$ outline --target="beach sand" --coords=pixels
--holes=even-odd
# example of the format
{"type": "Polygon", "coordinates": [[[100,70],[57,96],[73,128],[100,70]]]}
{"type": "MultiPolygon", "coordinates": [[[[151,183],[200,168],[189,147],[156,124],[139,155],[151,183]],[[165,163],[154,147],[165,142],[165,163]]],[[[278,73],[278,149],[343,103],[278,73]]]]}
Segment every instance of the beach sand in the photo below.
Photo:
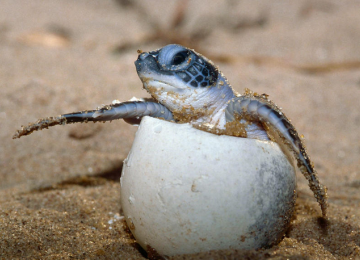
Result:
{"type": "Polygon", "coordinates": [[[295,215],[283,240],[272,248],[255,251],[223,250],[206,252],[194,255],[173,257],[180,259],[360,259],[360,2],[351,0],[335,1],[326,0],[318,1],[297,0],[289,1],[186,1],[181,4],[167,1],[83,0],[72,1],[40,0],[2,0],[0,6],[0,120],[1,124],[0,169],[0,258],[7,259],[23,258],[40,259],[76,258],[93,259],[146,259],[146,253],[138,247],[120,214],[120,175],[123,161],[129,151],[137,128],[120,121],[103,124],[84,124],[53,127],[16,140],[11,137],[20,126],[44,117],[95,108],[116,99],[124,102],[132,97],[149,97],[137,76],[134,65],[138,49],[148,51],[176,42],[193,48],[213,60],[227,77],[236,91],[243,93],[245,88],[268,95],[282,109],[305,138],[305,143],[323,184],[328,187],[329,207],[327,220],[320,219],[321,213],[304,177],[298,173],[298,196],[295,215]]]}

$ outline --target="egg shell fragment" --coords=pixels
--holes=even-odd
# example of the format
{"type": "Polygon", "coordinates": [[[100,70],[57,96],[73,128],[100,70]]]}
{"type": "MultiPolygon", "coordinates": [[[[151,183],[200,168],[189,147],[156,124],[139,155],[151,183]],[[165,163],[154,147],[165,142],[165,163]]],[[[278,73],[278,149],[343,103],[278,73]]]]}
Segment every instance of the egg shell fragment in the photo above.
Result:
{"type": "Polygon", "coordinates": [[[219,249],[253,249],[270,246],[279,241],[289,224],[294,208],[295,201],[296,177],[293,165],[274,142],[228,136],[219,136],[196,129],[188,124],[177,124],[145,116],[141,122],[130,152],[124,163],[121,179],[121,204],[128,226],[139,244],[145,249],[149,245],[160,254],[168,256],[193,253],[219,249]]]}

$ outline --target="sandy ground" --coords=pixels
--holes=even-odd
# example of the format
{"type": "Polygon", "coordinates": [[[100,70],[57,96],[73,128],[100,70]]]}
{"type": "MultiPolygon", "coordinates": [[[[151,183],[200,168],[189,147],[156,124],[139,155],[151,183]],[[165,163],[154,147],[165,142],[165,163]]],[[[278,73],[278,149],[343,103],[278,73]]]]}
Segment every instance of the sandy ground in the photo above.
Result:
{"type": "Polygon", "coordinates": [[[178,42],[194,48],[215,61],[237,91],[243,92],[245,88],[268,94],[287,114],[300,133],[304,135],[308,150],[318,170],[321,181],[328,187],[329,201],[329,217],[327,222],[319,221],[320,211],[304,178],[299,173],[296,215],[285,237],[279,245],[259,251],[213,251],[190,256],[181,256],[176,259],[237,259],[245,256],[249,259],[360,259],[360,17],[360,1],[350,0],[238,1],[190,1],[182,7],[178,2],[159,1],[49,0],[2,0],[0,4],[0,119],[1,123],[0,170],[0,256],[5,259],[14,258],[32,258],[143,259],[147,256],[136,245],[120,215],[120,188],[119,179],[123,160],[130,149],[136,128],[121,121],[104,124],[85,124],[56,127],[16,140],[10,139],[17,128],[39,118],[86,109],[92,109],[116,99],[127,100],[134,96],[148,96],[142,88],[133,64],[137,56],[136,49],[148,51],[173,42],[178,42]]]}

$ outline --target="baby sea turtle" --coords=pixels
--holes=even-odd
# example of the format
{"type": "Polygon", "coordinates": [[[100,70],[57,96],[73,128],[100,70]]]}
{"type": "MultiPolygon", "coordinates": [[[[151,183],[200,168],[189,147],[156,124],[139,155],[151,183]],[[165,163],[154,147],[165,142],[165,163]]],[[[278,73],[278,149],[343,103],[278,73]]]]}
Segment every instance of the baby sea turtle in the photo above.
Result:
{"type": "Polygon", "coordinates": [[[157,50],[149,52],[139,52],[138,58],[135,62],[136,69],[145,89],[151,94],[152,99],[147,99],[123,102],[117,101],[94,110],[89,110],[66,114],[55,117],[48,117],[23,127],[16,132],[13,138],[19,138],[24,135],[56,125],[91,121],[95,122],[122,119],[132,124],[138,124],[143,116],[149,116],[179,123],[189,123],[197,128],[217,134],[222,134],[264,140],[281,141],[294,154],[299,168],[309,182],[309,185],[321,207],[322,215],[326,217],[327,205],[327,196],[326,187],[320,184],[312,162],[307,154],[306,149],[297,131],[278,106],[268,99],[268,95],[254,93],[247,89],[243,95],[235,93],[226,78],[211,61],[195,51],[176,44],[171,44],[157,50]]]}

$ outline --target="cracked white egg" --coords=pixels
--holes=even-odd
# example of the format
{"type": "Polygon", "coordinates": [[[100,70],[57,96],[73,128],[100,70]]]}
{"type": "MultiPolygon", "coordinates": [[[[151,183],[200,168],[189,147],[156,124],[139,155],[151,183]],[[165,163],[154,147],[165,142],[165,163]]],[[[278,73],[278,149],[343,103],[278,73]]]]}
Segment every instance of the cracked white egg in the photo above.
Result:
{"type": "Polygon", "coordinates": [[[271,246],[280,240],[289,224],[294,208],[295,200],[296,178],[294,167],[278,145],[274,142],[228,136],[219,136],[196,129],[188,124],[177,124],[144,116],[137,132],[130,152],[124,163],[121,179],[121,207],[127,223],[137,242],[146,250],[147,246],[154,248],[159,254],[168,256],[193,253],[219,249],[253,249],[271,246]]]}

